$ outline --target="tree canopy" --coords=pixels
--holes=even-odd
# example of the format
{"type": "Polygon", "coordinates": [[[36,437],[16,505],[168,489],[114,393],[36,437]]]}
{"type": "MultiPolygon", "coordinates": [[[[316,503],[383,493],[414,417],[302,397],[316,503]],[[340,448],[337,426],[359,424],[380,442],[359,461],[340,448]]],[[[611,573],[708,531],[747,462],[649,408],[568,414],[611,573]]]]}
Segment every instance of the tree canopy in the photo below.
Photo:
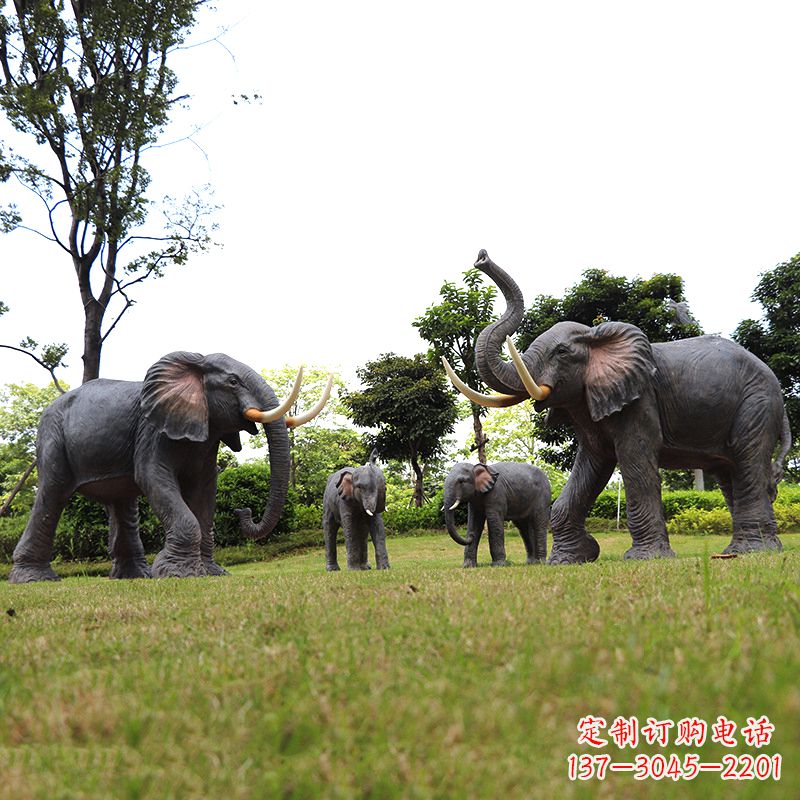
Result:
{"type": "Polygon", "coordinates": [[[453,394],[446,385],[443,372],[431,365],[425,356],[419,354],[411,358],[388,353],[358,369],[357,375],[363,386],[363,390],[346,393],[343,398],[355,425],[376,430],[369,438],[381,457],[410,463],[415,475],[415,504],[420,507],[424,501],[423,484],[424,464],[442,454],[447,436],[453,432],[457,416],[457,405],[453,394]]]}
{"type": "Polygon", "coordinates": [[[751,298],[763,307],[763,318],[759,320],[747,319],[741,322],[734,333],[733,338],[764,361],[778,377],[782,387],[793,438],[793,446],[788,473],[795,480],[800,480],[800,449],[797,444],[800,437],[800,302],[800,252],[791,259],[762,274],[751,298]]]}
{"type": "MultiPolygon", "coordinates": [[[[434,367],[440,368],[441,358],[445,357],[459,376],[467,385],[480,392],[487,391],[475,368],[475,342],[480,331],[494,319],[493,306],[496,293],[496,287],[484,285],[482,272],[473,268],[464,273],[465,288],[448,281],[443,284],[440,290],[441,302],[430,307],[412,323],[419,331],[421,337],[430,344],[428,355],[434,367]]],[[[479,460],[485,462],[486,457],[484,436],[481,418],[487,410],[482,407],[471,403],[474,436],[479,460]]]]}
{"type": "MultiPolygon", "coordinates": [[[[63,3],[58,0],[18,2],[0,17],[0,108],[32,154],[0,149],[0,182],[13,178],[36,198],[42,211],[38,219],[24,218],[15,204],[0,210],[0,226],[6,231],[25,228],[54,243],[74,271],[84,315],[83,381],[98,377],[103,343],[134,303],[133,292],[142,281],[162,276],[169,265],[185,263],[191,253],[210,245],[208,193],[196,190],[180,203],[165,197],[160,222],[154,223],[147,191],[151,180],[142,157],[156,143],[174,105],[184,99],[176,94],[177,78],[167,63],[171,52],[183,42],[204,0],[117,0],[63,3]]],[[[30,278],[46,284],[39,267],[33,268],[30,278]]]]}

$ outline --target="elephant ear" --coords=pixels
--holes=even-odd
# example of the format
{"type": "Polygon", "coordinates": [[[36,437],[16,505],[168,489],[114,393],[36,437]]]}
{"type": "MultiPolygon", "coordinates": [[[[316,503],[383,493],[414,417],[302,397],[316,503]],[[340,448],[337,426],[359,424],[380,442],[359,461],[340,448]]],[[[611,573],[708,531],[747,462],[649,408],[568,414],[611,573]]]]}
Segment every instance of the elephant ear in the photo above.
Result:
{"type": "Polygon", "coordinates": [[[349,500],[353,499],[353,485],[352,470],[345,470],[340,476],[336,482],[336,488],[340,497],[349,500]]]}
{"type": "Polygon", "coordinates": [[[475,480],[475,487],[478,492],[485,493],[489,492],[494,486],[499,473],[488,466],[484,464],[476,464],[473,469],[475,480]]]}
{"type": "Polygon", "coordinates": [[[590,347],[585,382],[587,404],[593,421],[597,421],[619,411],[642,396],[657,371],[650,342],[640,329],[630,324],[618,322],[604,322],[577,339],[590,347]]]}
{"type": "Polygon", "coordinates": [[[203,363],[205,358],[201,354],[186,352],[175,352],[167,355],[151,366],[145,377],[140,398],[140,407],[143,414],[158,430],[172,439],[187,439],[191,441],[204,441],[208,439],[208,406],[205,393],[203,363]]]}
{"type": "Polygon", "coordinates": [[[382,472],[378,467],[373,467],[378,473],[376,477],[377,485],[377,499],[375,513],[383,513],[386,509],[386,485],[384,476],[382,472]]]}

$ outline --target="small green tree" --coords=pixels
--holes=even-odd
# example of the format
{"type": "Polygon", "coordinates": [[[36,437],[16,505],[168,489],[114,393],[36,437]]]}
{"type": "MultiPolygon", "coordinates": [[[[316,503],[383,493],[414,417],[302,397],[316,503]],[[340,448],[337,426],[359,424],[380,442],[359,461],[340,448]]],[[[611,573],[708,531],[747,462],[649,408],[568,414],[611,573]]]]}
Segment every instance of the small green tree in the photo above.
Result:
{"type": "Polygon", "coordinates": [[[376,430],[370,437],[382,458],[409,462],[415,475],[415,505],[422,506],[425,500],[424,486],[424,464],[444,452],[446,437],[453,432],[457,416],[456,400],[446,385],[443,373],[432,366],[425,356],[419,354],[411,358],[388,353],[358,369],[357,374],[363,386],[362,391],[346,393],[343,398],[355,425],[376,430]]]}
{"type": "Polygon", "coordinates": [[[734,339],[761,359],[773,370],[781,384],[792,432],[793,442],[787,475],[796,481],[800,481],[800,388],[800,297],[800,252],[791,259],[762,274],[751,298],[762,306],[764,312],[762,320],[746,319],[740,323],[733,335],[734,339]]]}
{"type": "MultiPolygon", "coordinates": [[[[133,294],[143,281],[161,276],[170,264],[184,264],[191,253],[209,246],[207,192],[195,191],[181,204],[165,197],[160,224],[153,224],[147,190],[151,179],[142,161],[147,149],[154,146],[175,104],[185,99],[176,95],[177,78],[167,64],[170,54],[182,43],[203,0],[107,0],[103,2],[34,0],[14,3],[13,9],[0,14],[0,108],[22,142],[33,144],[32,156],[0,149],[0,182],[12,176],[38,199],[43,215],[39,220],[25,221],[14,204],[0,210],[0,228],[7,231],[22,227],[53,243],[73,269],[84,317],[83,382],[99,376],[102,345],[134,303],[133,294]]],[[[33,280],[47,284],[41,265],[27,265],[33,280]]]]}
{"type": "MultiPolygon", "coordinates": [[[[475,341],[481,330],[494,320],[493,307],[496,291],[496,287],[484,285],[482,271],[472,268],[464,273],[465,289],[451,282],[445,282],[440,289],[441,302],[430,307],[412,323],[419,331],[421,337],[430,344],[428,355],[432,363],[438,368],[442,357],[446,358],[458,376],[469,386],[479,392],[485,392],[487,388],[480,379],[475,366],[475,341]]],[[[470,402],[475,446],[478,452],[478,460],[485,463],[486,455],[482,418],[486,413],[486,408],[470,402]]]]}

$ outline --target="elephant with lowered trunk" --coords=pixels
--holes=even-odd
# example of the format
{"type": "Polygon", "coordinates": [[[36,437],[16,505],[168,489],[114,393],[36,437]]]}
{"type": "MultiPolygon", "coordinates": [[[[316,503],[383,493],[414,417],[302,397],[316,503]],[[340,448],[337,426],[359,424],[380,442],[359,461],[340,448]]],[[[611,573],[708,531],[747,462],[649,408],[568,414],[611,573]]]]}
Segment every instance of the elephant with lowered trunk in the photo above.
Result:
{"type": "Polygon", "coordinates": [[[289,471],[289,442],[287,429],[308,421],[322,409],[330,390],[330,382],[318,406],[305,414],[294,417],[284,416],[299,395],[302,368],[290,397],[280,405],[272,389],[255,371],[226,355],[176,352],[164,356],[149,369],[143,382],[95,379],[60,397],[44,411],[37,436],[38,490],[28,524],[14,551],[11,583],[59,579],[50,566],[54,533],[66,501],[76,491],[105,505],[109,514],[109,547],[113,561],[111,578],[219,575],[226,572],[214,562],[212,526],[216,495],[217,453],[220,441],[235,451],[241,450],[240,431],[256,434],[256,421],[263,424],[269,448],[270,468],[269,498],[261,521],[254,524],[249,508],[239,512],[242,531],[251,538],[268,537],[279,520],[286,499],[289,471]],[[149,568],[138,531],[137,496],[144,494],[166,530],[165,546],[149,568]]]}
{"type": "Polygon", "coordinates": [[[453,466],[445,480],[443,509],[448,532],[455,542],[465,546],[463,567],[477,567],[477,550],[484,526],[488,525],[489,547],[493,566],[504,566],[506,562],[504,538],[504,524],[506,519],[512,520],[518,528],[526,548],[528,564],[544,562],[547,552],[547,532],[550,508],[551,492],[549,481],[544,472],[531,464],[514,462],[499,462],[491,465],[463,462],[453,466]],[[460,537],[455,522],[455,509],[463,502],[468,503],[467,540],[460,537]]]}
{"type": "Polygon", "coordinates": [[[768,366],[744,348],[716,335],[652,344],[637,327],[621,322],[605,322],[591,328],[574,322],[559,322],[543,333],[520,356],[510,339],[524,315],[523,297],[516,283],[481,250],[475,265],[499,285],[508,306],[499,320],[483,329],[476,343],[476,367],[483,380],[501,395],[478,394],[462,383],[445,362],[451,380],[474,402],[492,406],[511,405],[532,397],[536,411],[549,410],[550,418],[570,422],[578,439],[578,453],[569,479],[552,509],[553,546],[549,561],[553,564],[594,561],[599,555],[599,543],[585,531],[585,518],[618,464],[626,488],[628,524],[633,542],[625,558],[672,556],[661,502],[659,467],[704,469],[717,478],[733,518],[733,536],[725,553],[781,549],[772,505],[791,438],[779,382],[768,366]],[[504,340],[509,346],[512,364],[500,357],[504,340]]]}

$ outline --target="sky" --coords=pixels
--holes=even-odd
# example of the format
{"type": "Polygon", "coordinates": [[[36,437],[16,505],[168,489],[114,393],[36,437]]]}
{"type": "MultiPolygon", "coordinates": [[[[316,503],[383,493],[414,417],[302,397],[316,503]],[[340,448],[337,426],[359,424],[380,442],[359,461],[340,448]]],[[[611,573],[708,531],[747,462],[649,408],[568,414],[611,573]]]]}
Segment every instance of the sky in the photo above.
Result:
{"type": "MultiPolygon", "coordinates": [[[[192,98],[161,139],[173,143],[148,153],[153,195],[182,194],[206,183],[213,187],[219,247],[147,286],[103,349],[102,377],[140,380],[150,364],[172,349],[226,353],[258,369],[303,364],[337,369],[350,378],[363,363],[389,351],[409,356],[427,349],[410,322],[437,300],[443,281],[458,281],[482,248],[516,279],[528,304],[538,294],[561,295],[590,266],[628,277],[671,271],[684,277],[689,307],[706,331],[730,335],[742,319],[761,315],[750,297],[760,274],[800,252],[800,115],[796,34],[800,26],[800,5],[792,2],[435,2],[281,2],[229,0],[203,12],[190,46],[175,55],[180,90],[192,98]],[[243,93],[259,101],[233,103],[243,93]]],[[[71,346],[61,377],[73,386],[80,384],[83,316],[70,263],[57,248],[23,231],[0,237],[0,297],[12,310],[0,319],[0,342],[15,344],[24,336],[71,346]]],[[[24,356],[0,349],[0,382],[47,382],[47,374],[24,356]]],[[[0,184],[0,199],[25,204],[18,188],[0,184]]]]}

